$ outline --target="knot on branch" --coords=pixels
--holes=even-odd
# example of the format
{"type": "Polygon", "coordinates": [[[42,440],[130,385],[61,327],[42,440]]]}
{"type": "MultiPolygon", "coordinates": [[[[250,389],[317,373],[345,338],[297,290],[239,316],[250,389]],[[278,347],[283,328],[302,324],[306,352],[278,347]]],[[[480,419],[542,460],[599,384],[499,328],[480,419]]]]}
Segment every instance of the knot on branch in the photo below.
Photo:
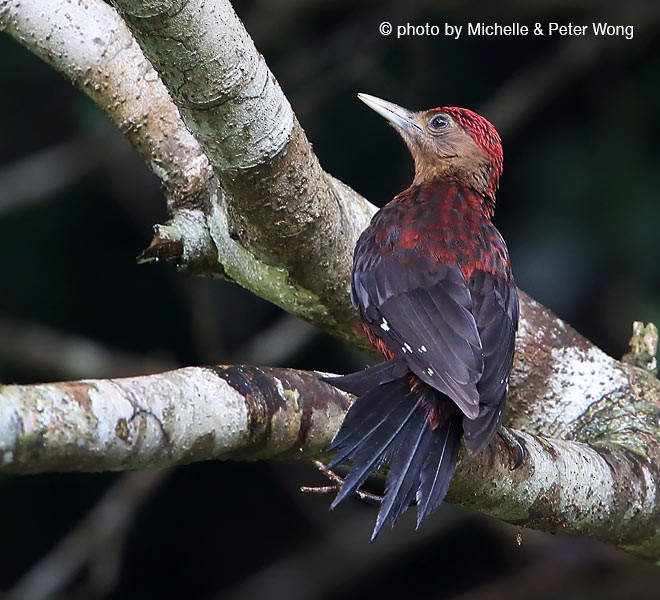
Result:
{"type": "Polygon", "coordinates": [[[657,376],[658,370],[658,363],[656,358],[658,345],[658,329],[651,321],[645,326],[643,322],[637,321],[633,321],[633,333],[629,343],[631,350],[622,357],[622,361],[641,368],[657,376]]]}

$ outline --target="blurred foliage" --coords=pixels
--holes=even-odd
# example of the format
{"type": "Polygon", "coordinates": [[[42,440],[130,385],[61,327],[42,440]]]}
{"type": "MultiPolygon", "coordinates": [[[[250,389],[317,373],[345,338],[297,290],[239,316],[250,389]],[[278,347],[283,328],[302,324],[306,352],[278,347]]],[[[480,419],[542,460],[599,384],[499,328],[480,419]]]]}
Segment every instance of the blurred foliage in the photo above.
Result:
{"type": "MultiPolygon", "coordinates": [[[[577,7],[566,1],[479,3],[460,1],[399,3],[240,0],[235,6],[288,96],[325,168],[380,206],[408,184],[413,168],[404,146],[383,122],[354,98],[364,91],[412,108],[458,104],[481,110],[497,125],[504,122],[505,171],[495,220],[508,242],[518,285],[616,357],[625,352],[633,320],[660,322],[660,15],[651,2],[586,2],[577,7]],[[635,39],[536,37],[396,37],[397,24],[496,22],[607,22],[635,25],[635,39]],[[511,103],[493,101],[516,80],[513,116],[504,114],[511,103]],[[396,27],[393,36],[380,36],[377,25],[386,19],[396,27]],[[539,72],[553,84],[536,100],[539,72]],[[553,72],[553,59],[567,57],[553,72]]],[[[120,569],[108,592],[95,588],[89,572],[77,576],[63,597],[210,597],[232,590],[241,598],[276,592],[286,598],[425,597],[498,598],[622,598],[656,598],[660,577],[653,569],[593,542],[524,532],[521,548],[514,542],[515,530],[447,506],[436,517],[448,523],[433,536],[409,533],[410,519],[371,546],[366,541],[374,510],[358,504],[327,514],[328,497],[301,497],[296,486],[319,480],[309,465],[232,464],[208,463],[177,469],[141,511],[120,552],[120,569]]],[[[135,153],[89,100],[7,36],[0,36],[3,89],[0,99],[0,249],[2,260],[0,321],[43,324],[62,334],[84,336],[115,350],[174,364],[229,362],[284,316],[275,308],[230,283],[188,279],[167,266],[137,266],[134,258],[149,241],[152,225],[164,219],[164,204],[157,182],[135,153]],[[86,150],[63,153],[58,147],[73,142],[86,150]],[[57,160],[31,161],[50,149],[57,160]],[[26,169],[18,184],[10,175],[20,167],[26,169]],[[54,183],[70,172],[66,184],[54,183]]],[[[0,478],[1,512],[0,589],[8,589],[69,531],[116,480],[111,474],[0,478]]],[[[327,335],[304,337],[285,362],[293,367],[346,371],[365,361],[327,335]]],[[[0,382],[27,382],[68,378],[67,372],[14,352],[15,340],[0,340],[0,382]]]]}

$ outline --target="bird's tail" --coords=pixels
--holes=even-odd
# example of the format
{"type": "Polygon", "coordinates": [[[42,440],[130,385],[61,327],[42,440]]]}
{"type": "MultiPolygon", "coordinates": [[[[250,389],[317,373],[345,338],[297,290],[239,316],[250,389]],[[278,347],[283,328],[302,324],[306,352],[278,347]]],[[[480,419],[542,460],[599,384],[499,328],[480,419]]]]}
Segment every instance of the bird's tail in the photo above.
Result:
{"type": "Polygon", "coordinates": [[[372,536],[373,541],[385,524],[392,526],[415,499],[418,505],[417,526],[443,501],[455,470],[462,431],[460,414],[448,398],[425,384],[416,385],[411,389],[411,374],[399,360],[393,359],[362,371],[343,377],[326,379],[334,386],[357,395],[357,399],[351,407],[329,450],[335,452],[330,468],[348,460],[353,464],[331,506],[333,508],[362,485],[369,475],[385,464],[389,463],[384,495],[372,536]]]}

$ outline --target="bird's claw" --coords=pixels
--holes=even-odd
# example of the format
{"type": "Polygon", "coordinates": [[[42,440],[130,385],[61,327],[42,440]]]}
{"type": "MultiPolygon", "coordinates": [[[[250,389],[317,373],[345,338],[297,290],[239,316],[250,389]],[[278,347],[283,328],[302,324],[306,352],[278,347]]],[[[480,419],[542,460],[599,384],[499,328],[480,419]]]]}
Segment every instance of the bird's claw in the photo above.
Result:
{"type": "Polygon", "coordinates": [[[513,459],[513,465],[511,470],[514,470],[521,466],[528,454],[526,448],[516,435],[503,426],[500,426],[497,433],[503,441],[507,448],[513,459]]]}
{"type": "MultiPolygon", "coordinates": [[[[316,460],[313,462],[317,469],[331,481],[332,485],[322,486],[301,486],[300,491],[304,493],[322,494],[335,492],[340,490],[343,483],[344,479],[320,461],[316,460]]],[[[358,488],[354,493],[359,499],[380,504],[382,501],[382,496],[368,492],[358,488]]]]}

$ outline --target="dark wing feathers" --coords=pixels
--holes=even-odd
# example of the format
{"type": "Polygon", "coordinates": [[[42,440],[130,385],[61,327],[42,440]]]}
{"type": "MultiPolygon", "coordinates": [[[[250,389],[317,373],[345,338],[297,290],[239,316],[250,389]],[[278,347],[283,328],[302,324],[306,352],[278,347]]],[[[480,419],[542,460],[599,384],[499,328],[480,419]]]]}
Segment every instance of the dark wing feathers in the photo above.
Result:
{"type": "Polygon", "coordinates": [[[516,288],[496,276],[482,272],[476,272],[471,279],[471,285],[477,323],[479,329],[485,361],[485,369],[478,385],[482,404],[491,404],[504,394],[512,364],[515,344],[515,334],[518,323],[518,300],[516,288]]]}
{"type": "Polygon", "coordinates": [[[472,345],[464,338],[473,335],[478,338],[470,329],[475,326],[473,317],[469,311],[465,311],[463,328],[452,328],[443,320],[441,302],[434,302],[434,298],[445,300],[442,294],[442,285],[437,286],[428,290],[418,289],[406,294],[393,298],[379,307],[380,313],[391,324],[391,330],[396,333],[391,337],[400,344],[392,349],[397,354],[405,358],[411,370],[421,379],[433,387],[454,397],[462,410],[469,412],[478,405],[478,395],[475,383],[480,379],[483,363],[480,347],[472,345]],[[430,305],[437,307],[431,310],[430,305]]]}
{"type": "Polygon", "coordinates": [[[473,274],[470,283],[474,305],[474,312],[481,338],[484,360],[484,370],[477,387],[479,392],[481,408],[479,416],[475,419],[464,419],[463,426],[466,446],[470,452],[474,453],[483,449],[488,443],[501,423],[503,417],[504,399],[508,383],[508,378],[512,365],[515,346],[515,333],[517,328],[519,314],[517,289],[500,278],[478,270],[473,274]]]}
{"type": "Polygon", "coordinates": [[[499,423],[498,410],[487,411],[480,417],[480,407],[500,405],[506,389],[507,378],[511,367],[518,316],[517,292],[514,285],[495,275],[477,270],[467,281],[458,266],[447,264],[410,249],[398,249],[390,254],[380,255],[361,253],[356,261],[352,279],[353,300],[360,309],[364,320],[374,333],[384,341],[396,357],[404,360],[412,372],[424,382],[451,397],[466,417],[468,445],[481,445],[499,423]]]}
{"type": "Polygon", "coordinates": [[[426,383],[451,397],[469,418],[478,416],[479,394],[476,385],[481,378],[484,366],[478,329],[472,310],[472,299],[468,285],[459,268],[420,255],[410,250],[405,250],[393,255],[385,256],[378,261],[370,260],[358,261],[353,272],[354,297],[365,321],[376,335],[384,341],[397,357],[404,359],[413,373],[426,383]],[[366,271],[358,267],[369,265],[366,271]],[[416,268],[408,268],[412,262],[416,268]]]}

